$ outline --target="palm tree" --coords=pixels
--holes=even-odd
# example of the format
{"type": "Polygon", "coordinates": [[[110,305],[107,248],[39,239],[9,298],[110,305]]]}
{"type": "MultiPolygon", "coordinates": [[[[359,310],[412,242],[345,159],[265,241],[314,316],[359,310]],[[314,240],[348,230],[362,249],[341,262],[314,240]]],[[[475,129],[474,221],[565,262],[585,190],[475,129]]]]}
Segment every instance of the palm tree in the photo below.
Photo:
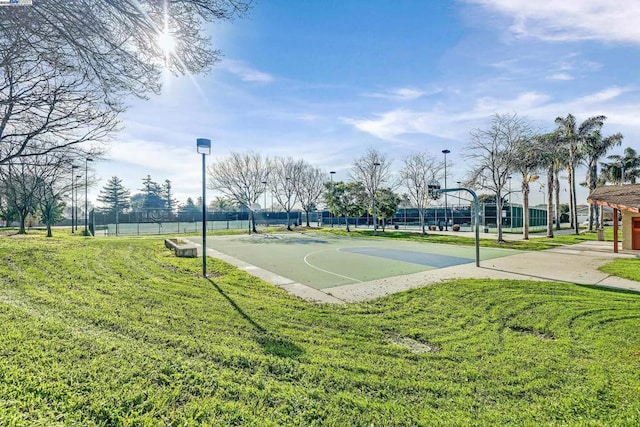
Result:
{"type": "Polygon", "coordinates": [[[568,150],[568,156],[565,162],[567,170],[569,183],[570,203],[570,221],[575,234],[579,234],[577,215],[576,185],[575,170],[577,166],[582,159],[584,154],[583,149],[586,140],[593,137],[594,132],[598,132],[604,124],[605,116],[601,115],[588,118],[578,126],[575,117],[571,113],[564,117],[557,117],[555,121],[561,134],[561,140],[568,150]]]}
{"type": "Polygon", "coordinates": [[[553,222],[552,218],[555,218],[557,230],[560,228],[559,191],[559,178],[558,176],[563,155],[563,147],[558,143],[559,135],[556,131],[548,134],[539,135],[535,138],[540,154],[539,165],[544,168],[547,180],[546,185],[548,189],[547,194],[547,237],[554,238],[553,227],[553,222]]]}
{"type": "MultiPolygon", "coordinates": [[[[587,187],[591,193],[597,187],[598,181],[598,172],[597,168],[598,162],[611,148],[620,145],[623,137],[621,133],[617,133],[604,138],[599,131],[596,131],[584,140],[583,146],[583,150],[586,156],[587,168],[587,187]]],[[[593,231],[593,225],[595,217],[596,205],[589,205],[589,231],[593,231]]],[[[601,227],[602,223],[597,225],[601,227]]]]}
{"type": "Polygon", "coordinates": [[[523,239],[526,240],[529,238],[529,203],[530,183],[535,181],[540,177],[536,172],[544,165],[543,150],[543,146],[540,142],[541,136],[535,136],[531,138],[526,137],[519,140],[515,144],[517,155],[514,161],[514,169],[522,175],[522,181],[523,217],[523,239]]]}
{"type": "Polygon", "coordinates": [[[623,184],[627,182],[634,184],[640,177],[640,157],[634,149],[628,146],[624,151],[623,155],[611,155],[606,158],[610,160],[610,162],[601,163],[602,173],[606,175],[607,181],[616,184],[623,184]]]}

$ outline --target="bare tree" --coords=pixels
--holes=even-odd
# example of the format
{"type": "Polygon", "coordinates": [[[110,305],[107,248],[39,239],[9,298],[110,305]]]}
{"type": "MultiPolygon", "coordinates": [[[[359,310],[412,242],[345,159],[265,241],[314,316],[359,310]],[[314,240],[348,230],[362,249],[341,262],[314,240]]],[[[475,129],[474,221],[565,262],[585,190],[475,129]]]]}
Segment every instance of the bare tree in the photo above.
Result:
{"type": "Polygon", "coordinates": [[[2,198],[12,210],[18,214],[20,223],[19,234],[25,234],[25,221],[28,215],[40,214],[42,220],[47,226],[47,236],[52,237],[51,226],[60,219],[64,205],[63,200],[66,194],[71,188],[71,181],[69,177],[70,162],[68,158],[55,155],[42,155],[35,157],[30,157],[28,162],[12,162],[6,163],[0,167],[0,191],[2,198]]]}
{"type": "Polygon", "coordinates": [[[514,170],[518,156],[517,143],[522,140],[530,138],[530,128],[528,122],[516,114],[495,114],[492,118],[489,127],[485,129],[476,129],[471,132],[471,142],[467,145],[464,157],[473,163],[473,167],[469,181],[480,188],[491,191],[496,195],[496,224],[498,232],[498,242],[503,241],[502,222],[501,216],[503,191],[507,183],[510,172],[514,170]]]}
{"type": "Polygon", "coordinates": [[[263,159],[258,153],[252,152],[242,154],[232,153],[228,158],[209,166],[208,171],[210,188],[215,189],[236,201],[239,205],[244,206],[249,210],[250,214],[253,232],[257,232],[254,219],[254,206],[265,190],[263,182],[267,179],[270,163],[269,159],[263,159]]]}
{"type": "Polygon", "coordinates": [[[50,162],[45,161],[35,169],[36,171],[38,184],[36,188],[36,198],[42,222],[47,226],[47,237],[52,237],[52,225],[62,219],[62,213],[65,206],[64,199],[65,193],[71,189],[71,184],[68,180],[68,162],[64,161],[50,162]]]}
{"type": "Polygon", "coordinates": [[[88,141],[101,141],[115,129],[117,116],[124,108],[120,100],[131,95],[144,98],[150,93],[160,93],[161,70],[166,69],[176,74],[193,74],[205,71],[220,58],[220,51],[212,50],[203,25],[206,21],[227,20],[246,13],[252,0],[184,0],[163,2],[147,0],[72,0],[68,1],[39,1],[28,7],[0,7],[0,137],[0,165],[18,157],[46,154],[88,141]]]}
{"type": "Polygon", "coordinates": [[[442,164],[437,161],[432,155],[425,153],[421,153],[408,156],[403,159],[404,165],[400,172],[401,179],[408,190],[409,201],[418,209],[419,219],[422,230],[422,234],[426,235],[425,212],[426,208],[429,207],[431,199],[429,191],[429,186],[436,182],[439,175],[442,169],[442,164]]]}
{"type": "Polygon", "coordinates": [[[0,183],[4,201],[18,216],[19,220],[19,229],[18,234],[25,234],[26,230],[25,226],[26,218],[29,214],[35,214],[37,207],[37,196],[36,192],[39,183],[35,172],[32,166],[24,163],[20,164],[10,163],[0,167],[0,183]]]}
{"type": "Polygon", "coordinates": [[[306,214],[306,226],[310,227],[309,216],[310,210],[317,208],[318,203],[323,196],[325,187],[324,188],[326,174],[319,168],[315,167],[304,161],[302,161],[300,179],[294,182],[298,199],[302,207],[306,214]]]}
{"type": "Polygon", "coordinates": [[[290,220],[290,214],[294,207],[298,201],[298,188],[303,177],[304,166],[302,160],[295,160],[290,157],[285,158],[276,158],[272,163],[272,170],[270,174],[269,185],[274,198],[281,207],[286,211],[287,217],[287,230],[291,231],[290,220]]]}
{"type": "Polygon", "coordinates": [[[361,184],[364,188],[370,202],[368,209],[372,216],[374,229],[372,234],[377,235],[377,215],[375,207],[376,203],[375,195],[380,187],[390,182],[391,176],[390,168],[392,164],[385,155],[374,149],[370,148],[364,156],[354,162],[350,175],[352,180],[361,184]]]}
{"type": "Polygon", "coordinates": [[[118,109],[113,105],[105,105],[103,92],[97,90],[88,76],[76,72],[72,65],[52,66],[49,60],[65,63],[68,59],[61,57],[52,57],[45,59],[40,56],[29,56],[29,50],[22,51],[19,46],[0,47],[0,165],[21,157],[36,157],[59,151],[78,151],[84,149],[89,141],[93,143],[104,140],[116,129],[118,109]]]}
{"type": "Polygon", "coordinates": [[[247,12],[252,0],[189,0],[167,1],[139,0],[70,0],[66,1],[36,1],[29,7],[5,7],[0,9],[0,44],[6,46],[22,43],[29,48],[31,56],[40,56],[47,59],[62,52],[75,63],[81,73],[97,83],[111,99],[117,99],[124,93],[139,96],[160,91],[160,77],[163,67],[177,74],[197,74],[204,71],[220,58],[220,52],[211,48],[208,35],[203,26],[206,22],[230,20],[247,12]]]}

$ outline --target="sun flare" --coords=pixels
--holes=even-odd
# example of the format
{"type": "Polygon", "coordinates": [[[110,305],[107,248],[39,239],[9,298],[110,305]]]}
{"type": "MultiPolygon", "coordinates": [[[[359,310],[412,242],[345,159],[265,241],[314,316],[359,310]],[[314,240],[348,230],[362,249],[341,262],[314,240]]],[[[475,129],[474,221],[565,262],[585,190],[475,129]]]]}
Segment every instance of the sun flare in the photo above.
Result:
{"type": "Polygon", "coordinates": [[[174,52],[176,43],[174,37],[166,30],[158,34],[157,42],[159,46],[166,55],[170,54],[174,52]]]}

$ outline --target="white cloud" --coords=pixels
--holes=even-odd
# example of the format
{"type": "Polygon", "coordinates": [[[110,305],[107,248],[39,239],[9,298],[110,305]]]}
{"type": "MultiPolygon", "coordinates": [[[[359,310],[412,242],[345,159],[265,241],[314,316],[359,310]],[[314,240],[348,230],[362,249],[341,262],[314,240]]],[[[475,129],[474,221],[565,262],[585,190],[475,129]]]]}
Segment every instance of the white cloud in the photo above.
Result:
{"type": "Polygon", "coordinates": [[[608,42],[640,43],[640,2],[624,0],[569,0],[549,2],[545,1],[517,0],[465,0],[469,3],[477,4],[496,11],[509,17],[513,20],[510,30],[518,36],[531,37],[552,41],[598,40],[608,42]]]}
{"type": "Polygon", "coordinates": [[[613,123],[634,129],[634,133],[640,131],[640,125],[631,113],[640,109],[640,105],[635,102],[622,103],[618,98],[632,89],[612,87],[567,101],[555,101],[548,95],[537,92],[525,92],[509,98],[481,97],[469,109],[461,105],[455,109],[445,109],[435,108],[431,110],[421,111],[406,109],[397,109],[378,114],[374,117],[365,119],[343,118],[342,121],[361,131],[383,140],[395,142],[402,142],[404,136],[412,134],[424,134],[454,140],[466,140],[470,130],[483,124],[494,113],[517,113],[539,121],[544,126],[551,125],[556,117],[572,113],[579,118],[600,114],[608,115],[613,123]],[[609,102],[616,100],[614,104],[609,102]]]}
{"type": "Polygon", "coordinates": [[[574,77],[571,75],[567,73],[556,73],[547,77],[547,79],[552,80],[560,80],[564,81],[573,80],[574,77]]]}
{"type": "Polygon", "coordinates": [[[590,104],[595,103],[611,100],[616,98],[625,93],[631,91],[628,89],[617,87],[611,87],[595,93],[579,98],[577,101],[590,104]]]}
{"type": "Polygon", "coordinates": [[[430,91],[426,91],[414,88],[397,88],[386,91],[378,92],[369,92],[362,95],[367,97],[388,99],[391,100],[408,101],[417,99],[426,96],[438,93],[442,90],[436,89],[430,91]]]}
{"type": "Polygon", "coordinates": [[[267,73],[255,69],[241,61],[226,59],[228,60],[223,60],[219,67],[237,76],[243,81],[261,83],[270,83],[275,80],[273,76],[267,73]]]}

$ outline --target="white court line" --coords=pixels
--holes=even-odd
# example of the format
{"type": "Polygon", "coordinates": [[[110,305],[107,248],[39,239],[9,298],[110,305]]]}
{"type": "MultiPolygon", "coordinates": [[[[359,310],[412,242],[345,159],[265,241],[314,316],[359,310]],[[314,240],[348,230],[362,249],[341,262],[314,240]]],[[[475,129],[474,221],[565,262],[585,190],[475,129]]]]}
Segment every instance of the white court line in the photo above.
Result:
{"type": "MultiPolygon", "coordinates": [[[[347,276],[343,275],[323,269],[319,267],[315,266],[308,262],[307,257],[308,257],[315,254],[323,252],[330,251],[330,248],[329,250],[325,249],[326,250],[323,250],[312,252],[308,254],[304,257],[304,262],[310,267],[322,272],[343,278],[354,281],[358,283],[363,283],[363,281],[347,276]]],[[[335,250],[339,252],[339,248],[335,250]]]]}

